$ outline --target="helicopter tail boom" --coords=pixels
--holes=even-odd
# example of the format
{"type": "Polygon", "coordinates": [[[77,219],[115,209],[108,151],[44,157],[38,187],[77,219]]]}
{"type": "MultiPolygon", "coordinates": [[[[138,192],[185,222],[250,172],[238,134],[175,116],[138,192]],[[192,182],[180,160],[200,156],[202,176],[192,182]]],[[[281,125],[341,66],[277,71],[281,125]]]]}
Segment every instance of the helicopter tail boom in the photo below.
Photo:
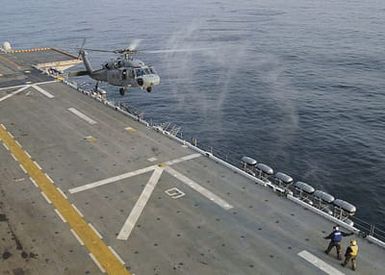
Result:
{"type": "Polygon", "coordinates": [[[93,69],[87,57],[87,52],[82,49],[80,49],[79,53],[82,59],[87,71],[88,71],[88,74],[91,74],[93,71],[93,69]]]}
{"type": "Polygon", "coordinates": [[[68,77],[74,77],[87,75],[91,74],[87,71],[73,71],[75,72],[70,72],[68,73],[68,77]]]}

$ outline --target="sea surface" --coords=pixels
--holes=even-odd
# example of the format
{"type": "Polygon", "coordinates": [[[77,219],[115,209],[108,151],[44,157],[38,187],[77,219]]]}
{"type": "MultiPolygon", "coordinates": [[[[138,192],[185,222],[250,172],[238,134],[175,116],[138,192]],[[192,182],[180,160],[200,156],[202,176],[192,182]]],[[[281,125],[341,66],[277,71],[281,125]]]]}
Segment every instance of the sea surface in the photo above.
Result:
{"type": "MultiPolygon", "coordinates": [[[[44,47],[58,47],[70,49],[80,46],[83,38],[87,38],[86,48],[113,49],[125,47],[134,39],[142,39],[139,49],[203,49],[207,50],[178,53],[142,54],[137,57],[153,65],[161,77],[161,84],[150,94],[134,89],[121,98],[116,87],[106,86],[111,100],[124,102],[142,111],[146,119],[161,122],[172,122],[182,127],[184,138],[196,137],[200,145],[213,147],[214,151],[226,152],[233,157],[249,156],[291,176],[358,206],[357,216],[370,223],[385,227],[385,0],[258,0],[222,1],[205,0],[147,1],[107,0],[59,1],[55,0],[11,1],[0,0],[0,42],[10,41],[15,48],[44,47]]],[[[95,68],[113,56],[107,53],[90,53],[89,57],[95,68]]],[[[93,83],[88,78],[79,81],[93,83]]]]}

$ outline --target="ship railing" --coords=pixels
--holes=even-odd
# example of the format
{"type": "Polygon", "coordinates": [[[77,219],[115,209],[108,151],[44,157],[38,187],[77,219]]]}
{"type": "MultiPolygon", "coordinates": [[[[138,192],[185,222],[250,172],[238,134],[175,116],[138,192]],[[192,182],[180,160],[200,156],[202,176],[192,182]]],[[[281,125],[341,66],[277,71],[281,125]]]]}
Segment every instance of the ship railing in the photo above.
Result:
{"type": "Polygon", "coordinates": [[[377,239],[383,242],[385,242],[385,229],[383,229],[379,226],[367,223],[367,222],[357,217],[351,217],[351,218],[354,223],[354,227],[355,227],[360,230],[360,235],[363,237],[372,236],[377,239]]]}

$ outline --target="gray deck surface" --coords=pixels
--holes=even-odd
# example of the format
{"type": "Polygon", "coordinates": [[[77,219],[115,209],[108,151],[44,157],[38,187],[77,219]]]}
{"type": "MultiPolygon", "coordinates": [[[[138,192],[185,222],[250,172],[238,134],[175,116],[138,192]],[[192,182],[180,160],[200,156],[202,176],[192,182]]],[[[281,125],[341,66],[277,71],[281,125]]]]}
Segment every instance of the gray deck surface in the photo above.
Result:
{"type": "MultiPolygon", "coordinates": [[[[329,232],[334,224],[261,186],[203,156],[170,165],[164,164],[168,161],[191,155],[195,152],[59,82],[38,85],[55,97],[50,99],[31,87],[0,102],[0,121],[30,155],[66,194],[69,201],[76,206],[103,237],[104,242],[115,250],[125,262],[128,269],[135,274],[326,274],[317,267],[298,256],[299,252],[306,250],[344,274],[385,274],[385,250],[362,239],[358,239],[360,251],[357,272],[341,267],[335,256],[335,250],[329,256],[322,253],[329,242],[323,239],[329,232]],[[69,190],[90,183],[161,163],[163,172],[149,200],[137,222],[128,240],[118,240],[117,236],[151,176],[153,171],[72,194],[69,190]],[[216,195],[234,207],[230,209],[224,209],[167,171],[168,166],[216,195]],[[182,197],[175,199],[166,194],[166,190],[175,187],[186,194],[182,197]],[[70,112],[68,108],[75,108],[96,122],[91,124],[70,112]],[[125,130],[129,126],[136,131],[125,130]],[[90,135],[95,139],[87,140],[90,135]]],[[[0,261],[0,273],[9,274],[100,274],[99,270],[89,256],[87,249],[79,244],[70,231],[70,227],[59,219],[52,206],[45,201],[39,191],[22,171],[5,148],[0,145],[0,214],[5,214],[6,220],[0,220],[0,247],[3,257],[0,261]],[[5,252],[12,253],[10,257],[4,257],[5,252]]],[[[16,89],[2,89],[0,93],[0,99],[16,89]]],[[[36,75],[35,82],[46,81],[48,77],[36,75]]],[[[350,238],[344,238],[345,248],[350,238]]],[[[4,87],[3,83],[0,76],[0,86],[4,87]]]]}

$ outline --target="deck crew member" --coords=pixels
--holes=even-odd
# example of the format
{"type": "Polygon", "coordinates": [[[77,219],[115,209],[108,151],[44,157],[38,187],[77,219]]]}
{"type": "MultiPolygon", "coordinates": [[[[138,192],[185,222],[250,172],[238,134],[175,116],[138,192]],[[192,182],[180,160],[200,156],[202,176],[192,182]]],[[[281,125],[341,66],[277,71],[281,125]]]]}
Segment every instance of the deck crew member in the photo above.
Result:
{"type": "Polygon", "coordinates": [[[341,263],[342,266],[346,266],[350,260],[352,264],[352,270],[356,270],[356,260],[358,253],[358,248],[357,241],[355,240],[351,240],[350,243],[349,247],[347,247],[345,254],[345,259],[343,263],[341,263]]]}
{"type": "Polygon", "coordinates": [[[337,259],[341,260],[341,243],[342,237],[353,235],[353,233],[347,233],[340,231],[338,226],[334,226],[333,228],[333,232],[332,232],[327,236],[323,238],[326,239],[330,239],[330,242],[327,249],[325,251],[326,254],[330,254],[329,253],[333,247],[336,247],[337,253],[337,259]]]}

